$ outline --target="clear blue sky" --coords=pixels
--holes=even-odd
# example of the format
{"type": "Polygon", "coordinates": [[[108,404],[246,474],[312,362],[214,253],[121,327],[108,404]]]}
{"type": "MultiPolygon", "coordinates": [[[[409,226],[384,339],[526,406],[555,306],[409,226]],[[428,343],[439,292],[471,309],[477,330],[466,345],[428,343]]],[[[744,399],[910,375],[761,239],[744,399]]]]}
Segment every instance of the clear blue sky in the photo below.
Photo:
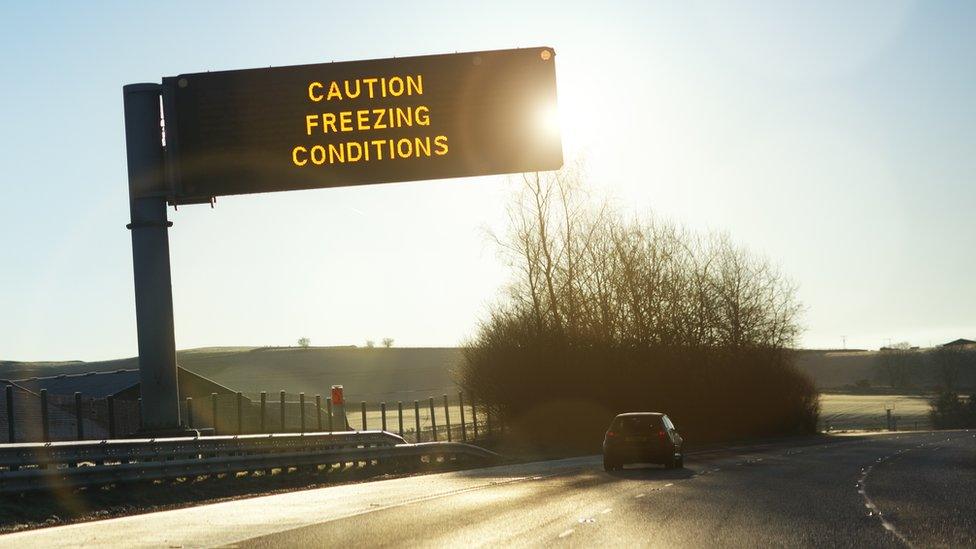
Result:
{"type": "MultiPolygon", "coordinates": [[[[120,87],[178,73],[540,45],[556,48],[561,117],[567,156],[586,154],[594,186],[637,214],[652,211],[692,227],[721,230],[778,264],[798,283],[806,309],[804,346],[878,346],[890,339],[924,345],[959,337],[976,338],[976,69],[976,3],[966,2],[810,2],[803,9],[781,3],[443,2],[292,3],[212,2],[6,2],[0,10],[0,161],[0,359],[98,359],[136,354],[120,87]]],[[[202,205],[171,212],[171,239],[178,346],[291,344],[302,335],[319,344],[355,344],[391,336],[401,346],[454,345],[471,333],[507,278],[485,229],[502,229],[511,182],[496,177],[222,198],[214,211],[202,205]]]]}

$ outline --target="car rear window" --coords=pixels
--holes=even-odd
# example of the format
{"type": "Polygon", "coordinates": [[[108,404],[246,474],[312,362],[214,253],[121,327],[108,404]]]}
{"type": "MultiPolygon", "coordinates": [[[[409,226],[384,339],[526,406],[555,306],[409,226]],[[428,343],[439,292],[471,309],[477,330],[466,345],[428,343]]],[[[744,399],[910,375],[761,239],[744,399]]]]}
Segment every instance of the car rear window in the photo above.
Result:
{"type": "Polygon", "coordinates": [[[659,429],[661,425],[661,421],[660,416],[625,416],[615,418],[611,426],[611,430],[626,433],[640,432],[659,429]]]}

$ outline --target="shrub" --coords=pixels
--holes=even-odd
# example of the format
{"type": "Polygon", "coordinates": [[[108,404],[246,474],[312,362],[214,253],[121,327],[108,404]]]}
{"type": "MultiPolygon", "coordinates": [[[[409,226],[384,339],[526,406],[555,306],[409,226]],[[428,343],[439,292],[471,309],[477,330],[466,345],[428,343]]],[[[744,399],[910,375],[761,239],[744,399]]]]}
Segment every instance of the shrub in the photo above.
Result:
{"type": "Polygon", "coordinates": [[[943,391],[933,398],[930,404],[930,416],[933,426],[937,429],[952,429],[976,427],[976,399],[971,394],[968,399],[964,399],[954,392],[948,391],[943,391]]]}
{"type": "Polygon", "coordinates": [[[528,440],[574,447],[593,447],[615,413],[635,410],[666,411],[692,441],[811,432],[815,431],[820,400],[812,382],[792,366],[790,348],[799,332],[795,288],[768,263],[737,247],[725,235],[697,235],[657,219],[627,222],[608,207],[590,208],[581,192],[581,171],[568,171],[550,177],[528,176],[510,209],[511,233],[498,240],[515,274],[506,299],[495,307],[466,347],[458,381],[528,440]]]}

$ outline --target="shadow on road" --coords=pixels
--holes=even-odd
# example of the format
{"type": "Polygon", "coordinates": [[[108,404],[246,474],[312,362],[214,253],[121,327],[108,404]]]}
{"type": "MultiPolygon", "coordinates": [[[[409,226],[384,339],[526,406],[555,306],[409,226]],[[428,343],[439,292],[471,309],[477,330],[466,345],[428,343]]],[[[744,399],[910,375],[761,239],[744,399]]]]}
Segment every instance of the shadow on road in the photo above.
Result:
{"type": "Polygon", "coordinates": [[[676,469],[668,469],[653,465],[632,465],[627,468],[610,472],[606,474],[619,479],[628,480],[654,480],[683,479],[690,478],[696,474],[696,471],[688,468],[676,469]]]}

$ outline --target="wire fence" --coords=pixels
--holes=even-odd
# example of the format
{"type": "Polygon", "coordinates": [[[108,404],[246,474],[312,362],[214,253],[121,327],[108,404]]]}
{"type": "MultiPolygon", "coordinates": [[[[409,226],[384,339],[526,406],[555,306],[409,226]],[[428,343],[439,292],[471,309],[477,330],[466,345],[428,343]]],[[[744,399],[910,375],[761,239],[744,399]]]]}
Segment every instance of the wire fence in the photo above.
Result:
{"type": "MultiPolygon", "coordinates": [[[[461,393],[405,402],[346,402],[342,405],[333,405],[332,400],[321,395],[291,394],[280,391],[276,393],[213,393],[207,397],[187,397],[180,402],[181,419],[185,427],[198,430],[205,435],[227,435],[273,433],[302,433],[359,430],[382,430],[397,434],[412,442],[443,441],[470,442],[490,436],[504,427],[484,406],[478,405],[461,393]]],[[[141,399],[93,398],[77,393],[73,395],[49,394],[44,390],[34,393],[17,386],[8,385],[0,393],[0,440],[7,442],[39,442],[77,440],[100,440],[138,436],[141,429],[141,399]]]]}

